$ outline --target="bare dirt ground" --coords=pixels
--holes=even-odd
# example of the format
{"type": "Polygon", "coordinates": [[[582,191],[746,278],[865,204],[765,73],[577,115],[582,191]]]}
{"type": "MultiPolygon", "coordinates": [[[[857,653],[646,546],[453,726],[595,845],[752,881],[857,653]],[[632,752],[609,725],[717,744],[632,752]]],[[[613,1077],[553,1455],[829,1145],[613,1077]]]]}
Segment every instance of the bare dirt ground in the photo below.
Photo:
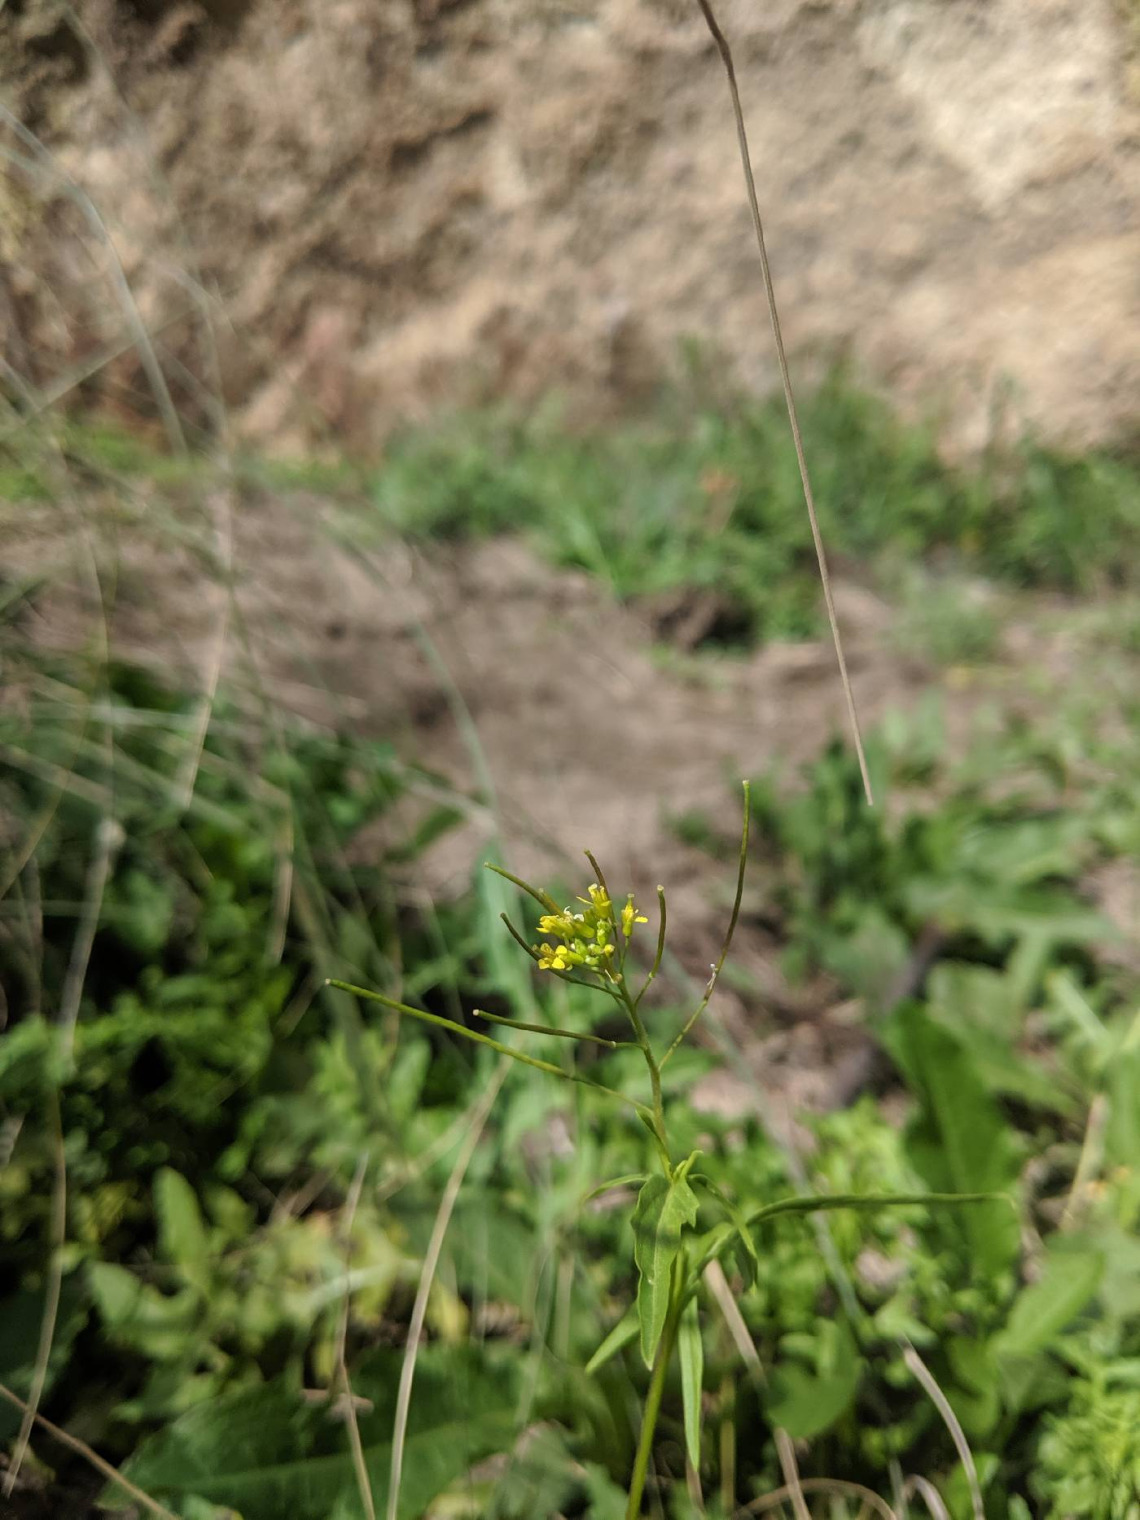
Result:
{"type": "MultiPolygon", "coordinates": [[[[514,868],[534,880],[575,882],[587,847],[602,857],[609,875],[650,901],[660,880],[670,891],[671,945],[698,986],[720,944],[731,895],[733,866],[679,840],[674,820],[698,811],[730,840],[739,826],[739,779],[779,768],[791,776],[846,724],[831,644],[770,645],[745,658],[688,658],[653,645],[649,623],[584,575],[551,569],[515,539],[418,551],[395,539],[379,541],[345,505],[304,494],[252,493],[230,517],[215,499],[158,533],[144,490],[141,505],[151,512],[151,532],[102,512],[83,518],[91,535],[61,535],[55,509],[20,513],[7,532],[5,575],[46,574],[49,586],[35,601],[33,635],[52,646],[109,643],[117,654],[198,683],[267,694],[274,707],[320,724],[343,724],[392,741],[408,759],[430,767],[469,800],[466,821],[416,861],[411,887],[440,899],[465,892],[496,837],[514,868]],[[233,581],[233,600],[201,551],[211,515],[233,581]],[[92,590],[97,566],[107,623],[92,590]]],[[[780,971],[780,943],[760,911],[746,913],[733,958],[758,993],[718,992],[721,1020],[761,1079],[794,1103],[831,1104],[846,1099],[866,1076],[869,1035],[827,979],[791,988],[780,971]]],[[[981,690],[1022,702],[1020,671],[1065,654],[1010,630],[1005,649],[978,689],[950,680],[901,648],[891,609],[864,586],[840,580],[837,599],[857,701],[868,730],[889,711],[907,710],[934,687],[945,697],[949,743],[962,743],[981,690]]],[[[707,1095],[710,1102],[731,1102],[731,1079],[707,1095]]]]}

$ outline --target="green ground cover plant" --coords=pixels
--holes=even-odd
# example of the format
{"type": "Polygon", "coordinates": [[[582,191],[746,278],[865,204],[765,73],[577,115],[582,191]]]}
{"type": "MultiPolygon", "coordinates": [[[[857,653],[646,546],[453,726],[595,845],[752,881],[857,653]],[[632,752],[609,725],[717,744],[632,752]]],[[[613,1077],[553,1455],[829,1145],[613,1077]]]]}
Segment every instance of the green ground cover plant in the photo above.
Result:
{"type": "MultiPolygon", "coordinates": [[[[665,593],[714,593],[719,604],[704,641],[740,647],[768,638],[800,638],[819,632],[818,573],[783,403],[730,400],[717,408],[676,397],[658,422],[572,429],[553,412],[522,420],[496,415],[462,417],[430,433],[410,433],[392,442],[373,491],[382,520],[401,533],[432,538],[522,532],[556,563],[590,570],[621,599],[651,604],[665,593]]],[[[970,466],[952,467],[939,454],[933,429],[903,422],[839,368],[803,403],[803,431],[813,464],[821,525],[832,557],[876,568],[886,587],[898,587],[924,558],[1021,586],[1085,592],[1126,583],[1140,539],[1140,476],[1131,460],[1106,454],[1072,457],[1026,442],[993,448],[970,466]]]]}
{"type": "MultiPolygon", "coordinates": [[[[744,648],[764,640],[814,636],[820,628],[818,572],[793,449],[781,403],[715,393],[698,379],[665,395],[652,415],[604,425],[573,424],[553,403],[525,417],[505,410],[460,414],[391,438],[380,462],[236,460],[236,477],[244,485],[370,495],[378,529],[426,542],[521,533],[554,563],[591,572],[620,599],[645,606],[668,637],[670,610],[683,596],[713,596],[716,605],[699,638],[709,646],[744,648]]],[[[1130,587],[1140,550],[1140,471],[1130,450],[1072,455],[1024,439],[994,444],[970,464],[949,465],[938,450],[935,427],[902,421],[840,365],[803,402],[803,429],[813,462],[822,528],[833,558],[873,575],[889,594],[914,608],[907,640],[927,645],[936,659],[985,658],[996,638],[995,614],[973,603],[956,578],[982,575],[997,584],[1084,596],[1130,587]]],[[[63,433],[63,450],[78,472],[104,482],[149,480],[171,490],[191,479],[195,466],[109,426],[74,423],[63,433]]],[[[52,499],[58,450],[37,450],[17,434],[0,463],[0,495],[14,502],[52,499]]],[[[353,507],[354,532],[368,527],[353,507]]]]}
{"type": "MultiPolygon", "coordinates": [[[[390,1516],[733,1516],[786,1483],[789,1441],[807,1499],[855,1515],[860,1483],[895,1512],[1006,1516],[1130,1513],[1136,1482],[1127,1428],[1140,1385],[1138,982],[1086,888],[1101,867],[1136,858],[1140,826],[1131,762],[1140,711],[1105,675],[1132,635],[1097,609],[1061,609],[1096,660],[1097,681],[1043,695],[1033,720],[989,717],[953,763],[933,708],[887,723],[867,747],[879,808],[865,808],[858,761],[838,742],[802,777],[756,776],[739,923],[777,932],[789,980],[829,977],[837,998],[859,998],[883,1054],[869,1090],[847,1111],[804,1119],[806,1159],[754,1114],[729,1121],[692,1110],[686,1094],[727,1055],[714,1017],[701,1045],[671,1043],[701,1000],[639,921],[594,873],[591,941],[563,920],[581,882],[534,887],[485,871],[462,901],[436,910],[411,889],[418,853],[476,803],[379,743],[283,719],[250,693],[222,692],[211,708],[130,665],[37,653],[24,631],[39,592],[36,584],[8,587],[2,624],[0,977],[6,1021],[0,1044],[0,1383],[123,1463],[124,1477],[183,1519],[390,1516]],[[646,1004],[604,975],[605,949],[653,982],[646,1004]],[[995,1193],[1014,1201],[937,1209],[884,1199],[995,1193]],[[354,841],[380,824],[387,844],[363,864],[354,841]]],[[[734,640],[813,631],[814,557],[796,510],[796,466],[772,410],[731,401],[591,434],[556,422],[475,418],[395,443],[353,525],[360,535],[526,532],[554,558],[601,574],[619,597],[738,583],[734,640]]],[[[830,538],[855,569],[898,589],[938,660],[984,660],[995,631],[955,600],[953,567],[1078,594],[1121,582],[1137,494],[1126,460],[1063,460],[1026,447],[959,473],[837,373],[805,410],[830,538]],[[874,532],[843,525],[850,481],[880,512],[874,532]],[[1060,506],[1087,500],[1096,531],[1060,506]]],[[[65,437],[68,468],[112,500],[122,486],[132,527],[198,486],[192,465],[78,424],[65,437]]],[[[341,466],[271,468],[244,460],[237,489],[345,490],[361,476],[341,466]]],[[[12,454],[12,496],[50,509],[54,476],[34,450],[12,454]]],[[[71,1483],[79,1466],[36,1434],[31,1452],[71,1483]]],[[[738,848],[692,817],[678,826],[728,861],[738,848]]],[[[6,1439],[18,1439],[21,1411],[0,1407],[6,1439]]]]}
{"type": "MultiPolygon", "coordinates": [[[[941,1415],[914,1378],[916,1356],[951,1402],[989,1516],[1080,1513],[1127,1514],[1131,1498],[1127,1422],[1140,1364],[1136,1228],[1140,1058],[1134,981],[1100,958],[1110,936],[1080,887],[1090,868],[1134,850],[1140,819],[1116,749],[1070,715],[1051,732],[999,724],[959,763],[946,762],[934,716],[873,736],[869,761],[887,806],[865,810],[856,760],[838,744],[795,787],[758,777],[741,917],[778,915],[791,976],[823,970],[865,1002],[889,1061],[880,1080],[909,1096],[902,1128],[867,1095],[848,1111],[813,1120],[807,1187],[761,1117],[729,1122],[691,1111],[684,1094],[717,1056],[674,1038],[689,1017],[666,973],[637,1012],[658,1065],[664,1150],[646,1057],[620,992],[593,969],[618,956],[652,974],[656,933],[599,882],[572,911],[594,916],[592,938],[565,921],[563,897],[475,896],[433,925],[402,909],[393,883],[415,840],[369,871],[348,863],[353,834],[431,776],[402,767],[388,749],[307,729],[267,730],[239,706],[217,705],[188,805],[177,784],[193,702],[132,668],[111,668],[94,693],[60,664],[35,668],[32,706],[5,713],[4,816],[36,828],[36,851],[12,854],[2,962],[9,1023],[0,1044],[4,1135],[3,1384],[28,1395],[51,1259],[59,1142],[68,1180],[58,1308],[44,1406],[126,1463],[125,1476],[177,1515],[324,1516],[365,1513],[337,1374],[343,1352],[372,1502],[388,1505],[406,1328],[458,1137],[505,1059],[471,1040],[480,1034],[549,1065],[540,1075],[513,1061],[456,1202],[430,1295],[405,1433],[396,1514],[625,1515],[634,1489],[669,1513],[724,1515],[784,1482],[777,1430],[796,1443],[803,1482],[860,1481],[896,1504],[910,1475],[934,1485],[950,1515],[972,1514],[971,1489],[941,1415]],[[69,1057],[43,1010],[60,1006],[100,849],[111,851],[69,1057]],[[884,1208],[882,1194],[1001,1192],[1017,1205],[884,1208]],[[503,969],[501,906],[536,953],[531,995],[503,969]],[[827,1214],[825,1234],[777,1212],[870,1196],[880,1201],[827,1214]],[[283,923],[280,884],[286,823],[300,884],[283,923]],[[739,1323],[694,1269],[717,1255],[739,1323]],[[924,975],[893,999],[917,942],[933,948],[924,975]],[[520,1021],[577,1035],[575,1067],[562,1037],[500,1027],[520,1021]],[[321,987],[331,975],[405,1007],[321,987]],[[345,1214],[363,1156],[371,1179],[345,1214]],[[667,1267],[687,1257],[689,1298],[667,1267]],[[985,777],[1018,778],[995,799],[985,777]]],[[[459,797],[419,837],[461,812],[459,797]]]]}

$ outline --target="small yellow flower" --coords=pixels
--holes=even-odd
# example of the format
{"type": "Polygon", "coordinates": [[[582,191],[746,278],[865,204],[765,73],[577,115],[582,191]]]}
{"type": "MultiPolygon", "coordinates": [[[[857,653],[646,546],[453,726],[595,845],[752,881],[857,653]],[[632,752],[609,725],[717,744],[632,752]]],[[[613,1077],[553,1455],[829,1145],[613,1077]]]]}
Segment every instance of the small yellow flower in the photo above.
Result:
{"type": "Polygon", "coordinates": [[[554,947],[545,942],[540,948],[540,953],[538,962],[539,968],[560,971],[568,969],[568,963],[566,959],[566,947],[562,946],[554,947]]]}
{"type": "Polygon", "coordinates": [[[540,969],[561,972],[580,967],[606,977],[611,977],[607,962],[616,954],[614,935],[616,926],[612,902],[604,888],[594,882],[587,890],[587,896],[578,899],[585,911],[576,913],[570,906],[560,912],[541,915],[537,925],[539,932],[563,943],[559,944],[543,943],[538,949],[538,964],[540,969]]]}
{"type": "Polygon", "coordinates": [[[636,913],[632,894],[630,894],[625,905],[621,911],[621,917],[622,931],[626,939],[631,938],[635,924],[646,924],[648,921],[647,917],[636,913]]]}

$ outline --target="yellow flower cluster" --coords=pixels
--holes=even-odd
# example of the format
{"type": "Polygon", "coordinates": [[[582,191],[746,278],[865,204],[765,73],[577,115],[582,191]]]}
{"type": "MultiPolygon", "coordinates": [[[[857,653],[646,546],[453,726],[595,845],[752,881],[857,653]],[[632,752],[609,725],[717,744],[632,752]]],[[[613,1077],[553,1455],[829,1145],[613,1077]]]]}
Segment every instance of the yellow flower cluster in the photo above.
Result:
{"type": "MultiPolygon", "coordinates": [[[[617,952],[616,935],[617,928],[612,901],[603,887],[596,883],[588,887],[588,897],[578,899],[585,911],[577,911],[568,906],[562,913],[542,915],[537,925],[539,932],[550,936],[560,943],[543,942],[538,948],[540,969],[565,972],[579,967],[603,975],[610,975],[609,967],[617,952]]],[[[628,941],[636,923],[647,923],[646,917],[637,914],[631,894],[619,915],[622,936],[628,941]]]]}

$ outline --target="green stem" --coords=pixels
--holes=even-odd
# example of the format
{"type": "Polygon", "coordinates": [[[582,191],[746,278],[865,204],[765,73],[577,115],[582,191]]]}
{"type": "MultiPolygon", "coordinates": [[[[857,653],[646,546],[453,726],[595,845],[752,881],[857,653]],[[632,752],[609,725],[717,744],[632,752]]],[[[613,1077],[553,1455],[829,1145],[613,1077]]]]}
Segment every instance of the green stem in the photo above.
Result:
{"type": "Polygon", "coordinates": [[[655,1116],[646,1106],[618,1091],[554,1064],[528,1055],[454,1021],[402,1003],[377,992],[334,978],[327,978],[327,985],[377,1003],[399,1013],[431,1025],[445,1029],[470,1041],[487,1047],[520,1063],[567,1081],[596,1090],[632,1108],[643,1118],[655,1124],[655,1116]]]}
{"type": "Polygon", "coordinates": [[[681,1313],[685,1298],[682,1275],[679,1268],[675,1276],[669,1310],[654,1362],[631,1479],[625,1520],[637,1520],[641,1513],[641,1505],[668,1368],[676,1342],[681,1313]]]}
{"type": "Polygon", "coordinates": [[[620,996],[628,1014],[635,1033],[637,1045],[644,1057],[650,1076],[652,1095],[653,1132],[668,1176],[672,1176],[665,1122],[660,1070],[638,1009],[637,1000],[631,997],[623,979],[619,986],[620,996]]]}

